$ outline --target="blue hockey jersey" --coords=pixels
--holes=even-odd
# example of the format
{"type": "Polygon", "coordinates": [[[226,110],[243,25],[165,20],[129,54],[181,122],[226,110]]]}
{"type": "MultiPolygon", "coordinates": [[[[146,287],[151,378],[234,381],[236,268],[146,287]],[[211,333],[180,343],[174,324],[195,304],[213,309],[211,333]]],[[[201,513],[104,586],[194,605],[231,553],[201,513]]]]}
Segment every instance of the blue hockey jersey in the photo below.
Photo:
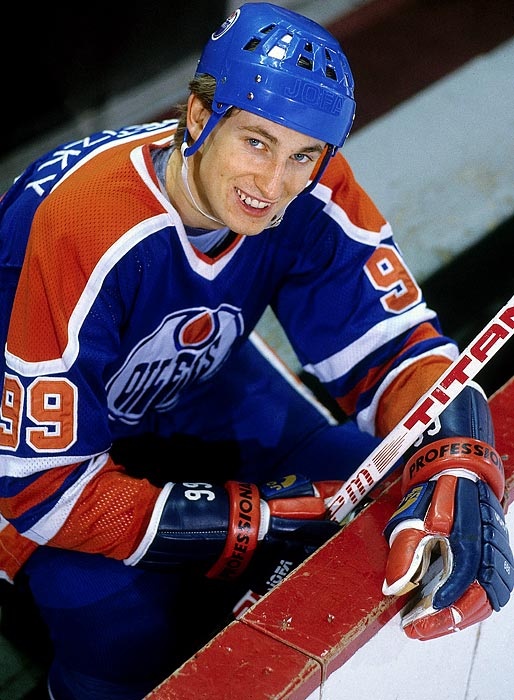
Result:
{"type": "Polygon", "coordinates": [[[0,412],[0,511],[3,515],[0,565],[10,579],[36,545],[45,544],[129,559],[144,538],[162,499],[161,491],[146,480],[129,477],[108,455],[113,439],[149,429],[155,415],[174,411],[179,398],[213,376],[233,351],[247,339],[268,305],[273,309],[302,365],[319,379],[347,414],[355,416],[362,430],[379,434],[393,425],[457,355],[456,343],[441,334],[436,314],[428,308],[393,239],[391,227],[356,181],[344,157],[337,153],[312,193],[297,197],[288,208],[281,224],[254,236],[233,235],[230,244],[212,258],[196,248],[156,176],[151,153],[172,143],[175,120],[101,132],[50,151],[23,172],[0,202],[0,332],[6,348],[2,361],[3,388],[0,412]],[[424,385],[409,380],[415,365],[424,385]],[[394,385],[394,402],[386,400],[394,385]]]}

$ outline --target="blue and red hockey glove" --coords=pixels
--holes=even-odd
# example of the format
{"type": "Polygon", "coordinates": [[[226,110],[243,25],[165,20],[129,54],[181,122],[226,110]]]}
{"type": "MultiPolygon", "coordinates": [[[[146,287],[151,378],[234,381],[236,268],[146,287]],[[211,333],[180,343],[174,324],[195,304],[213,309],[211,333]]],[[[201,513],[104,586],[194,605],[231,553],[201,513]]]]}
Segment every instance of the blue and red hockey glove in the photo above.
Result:
{"type": "Polygon", "coordinates": [[[327,518],[327,502],[342,486],[343,481],[327,481],[313,482],[300,475],[289,475],[278,481],[273,481],[259,486],[244,482],[230,481],[225,484],[199,483],[194,482],[167,484],[155,509],[153,520],[139,549],[128,563],[153,568],[166,568],[188,564],[205,567],[207,577],[233,581],[244,572],[258,549],[284,547],[294,549],[300,559],[310,554],[339,530],[339,524],[327,518]]]}
{"type": "Polygon", "coordinates": [[[507,603],[514,586],[514,562],[501,504],[505,486],[502,460],[494,448],[494,435],[489,408],[484,395],[478,388],[468,387],[445,409],[437,423],[427,430],[407,455],[402,482],[403,499],[388,523],[384,533],[390,546],[383,589],[386,595],[401,595],[417,588],[417,593],[405,610],[402,620],[403,629],[410,638],[427,640],[443,636],[484,620],[507,603]]]}

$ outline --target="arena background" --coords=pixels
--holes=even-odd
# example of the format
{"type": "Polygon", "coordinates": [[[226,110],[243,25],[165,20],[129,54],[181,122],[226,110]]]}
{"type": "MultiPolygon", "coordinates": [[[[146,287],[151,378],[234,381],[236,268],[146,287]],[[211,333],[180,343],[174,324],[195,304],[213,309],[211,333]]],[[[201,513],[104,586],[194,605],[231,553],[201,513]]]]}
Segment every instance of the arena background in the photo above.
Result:
{"type": "MultiPolygon", "coordinates": [[[[514,224],[514,8],[511,0],[292,0],[277,3],[298,10],[332,28],[349,56],[356,82],[357,117],[344,151],[365,186],[391,221],[413,271],[422,283],[429,303],[438,310],[445,329],[465,346],[512,294],[512,232],[514,224]]],[[[61,9],[45,6],[28,11],[20,5],[13,7],[8,29],[20,43],[16,56],[3,45],[4,126],[0,143],[0,190],[4,190],[29,159],[65,140],[79,138],[95,129],[167,117],[182,98],[199,50],[210,32],[239,2],[198,1],[180,5],[149,2],[136,11],[108,3],[61,9]]],[[[468,672],[458,672],[452,687],[441,690],[431,672],[425,684],[399,690],[385,677],[377,696],[384,700],[407,700],[437,695],[454,700],[505,700],[500,681],[514,684],[510,670],[497,665],[490,625],[484,632],[491,644],[480,656],[472,644],[468,672]],[[489,655],[493,675],[487,690],[473,696],[470,669],[489,655]]],[[[8,620],[13,611],[1,606],[0,632],[0,700],[40,700],[45,650],[21,648],[8,620]]],[[[512,376],[512,348],[505,349],[492,361],[479,377],[490,396],[512,376]]],[[[261,333],[295,369],[296,361],[270,314],[260,324],[261,333]]],[[[356,665],[367,667],[371,661],[361,654],[367,649],[392,661],[377,635],[358,653],[356,665]]],[[[462,653],[459,643],[450,643],[435,658],[426,651],[426,660],[445,668],[445,653],[462,653]]],[[[346,689],[355,681],[364,684],[366,673],[347,664],[346,689]]],[[[499,618],[498,635],[508,636],[511,615],[499,618]]],[[[22,624],[37,624],[27,609],[22,620],[16,617],[17,632],[22,624]]],[[[222,700],[242,697],[228,689],[213,696],[222,700]]],[[[323,699],[347,697],[336,689],[327,689],[323,699]]],[[[503,402],[498,410],[508,423],[510,415],[503,402]]],[[[412,670],[400,665],[398,673],[412,676],[412,670]]],[[[302,375],[308,384],[319,391],[310,377],[302,375]]],[[[308,697],[283,694],[276,698],[308,697]]]]}

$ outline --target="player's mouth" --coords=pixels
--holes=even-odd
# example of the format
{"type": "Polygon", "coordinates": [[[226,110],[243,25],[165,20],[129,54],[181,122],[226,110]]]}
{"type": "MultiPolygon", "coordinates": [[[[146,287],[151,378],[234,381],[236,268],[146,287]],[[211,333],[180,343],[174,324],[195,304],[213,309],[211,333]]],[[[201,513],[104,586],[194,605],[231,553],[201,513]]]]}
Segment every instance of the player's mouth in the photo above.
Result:
{"type": "Polygon", "coordinates": [[[251,196],[243,191],[236,187],[235,189],[236,193],[240,200],[245,206],[254,211],[261,213],[270,208],[271,203],[259,199],[251,196]]]}

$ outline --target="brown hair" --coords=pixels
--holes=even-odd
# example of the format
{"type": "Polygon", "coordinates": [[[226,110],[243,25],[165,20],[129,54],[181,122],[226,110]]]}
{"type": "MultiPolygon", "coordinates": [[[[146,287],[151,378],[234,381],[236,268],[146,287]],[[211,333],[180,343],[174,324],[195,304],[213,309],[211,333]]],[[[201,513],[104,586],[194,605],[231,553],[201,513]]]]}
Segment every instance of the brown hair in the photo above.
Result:
{"type": "MultiPolygon", "coordinates": [[[[194,77],[189,84],[189,91],[197,96],[201,101],[205,108],[211,111],[216,86],[216,82],[214,78],[207,74],[202,74],[194,77]]],[[[176,148],[180,149],[183,141],[187,123],[187,103],[177,106],[179,122],[177,130],[174,136],[174,143],[176,148]]]]}

